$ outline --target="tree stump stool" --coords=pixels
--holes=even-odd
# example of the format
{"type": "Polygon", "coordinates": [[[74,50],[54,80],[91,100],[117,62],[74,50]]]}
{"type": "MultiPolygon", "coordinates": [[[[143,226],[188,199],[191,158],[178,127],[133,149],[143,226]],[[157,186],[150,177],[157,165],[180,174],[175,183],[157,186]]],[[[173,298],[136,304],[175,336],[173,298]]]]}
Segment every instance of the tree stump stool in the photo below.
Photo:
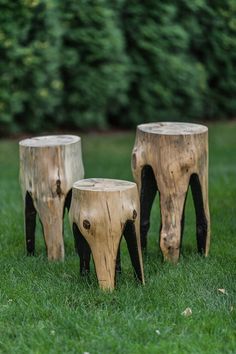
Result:
{"type": "Polygon", "coordinates": [[[185,202],[189,185],[190,183],[194,202],[196,214],[196,227],[198,251],[207,255],[209,250],[210,238],[210,220],[208,202],[208,128],[202,125],[183,123],[153,123],[149,124],[142,124],[137,127],[136,139],[132,155],[132,167],[133,175],[139,189],[141,206],[141,243],[142,249],[145,249],[147,244],[147,235],[150,224],[150,214],[152,205],[157,191],[159,191],[160,197],[161,220],[160,243],[161,250],[165,259],[174,262],[178,261],[179,257],[184,224],[184,214],[185,202]]]}
{"type": "Polygon", "coordinates": [[[73,186],[72,199],[70,211],[70,221],[73,229],[75,240],[75,245],[80,258],[80,273],[89,272],[90,251],[91,249],[99,284],[102,289],[113,289],[115,285],[116,263],[119,256],[119,248],[122,235],[124,235],[128,248],[134,270],[137,277],[142,283],[144,282],[142,258],[140,240],[139,198],[136,184],[131,182],[107,179],[87,179],[76,182],[73,186]]]}
{"type": "Polygon", "coordinates": [[[73,183],[79,179],[84,177],[84,171],[81,150],[81,142],[80,137],[69,135],[60,135],[58,136],[51,136],[37,137],[20,141],[19,145],[20,149],[20,180],[24,201],[26,246],[28,254],[34,254],[35,248],[35,238],[36,212],[42,224],[47,251],[48,260],[59,260],[64,258],[63,225],[63,221],[65,206],[69,210],[73,183]]]}

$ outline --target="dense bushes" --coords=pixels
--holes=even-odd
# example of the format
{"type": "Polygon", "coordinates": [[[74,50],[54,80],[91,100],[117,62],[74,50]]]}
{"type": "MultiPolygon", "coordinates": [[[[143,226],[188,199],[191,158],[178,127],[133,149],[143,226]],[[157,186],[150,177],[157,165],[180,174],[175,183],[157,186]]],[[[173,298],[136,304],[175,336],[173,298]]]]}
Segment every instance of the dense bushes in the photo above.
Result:
{"type": "Polygon", "coordinates": [[[191,36],[189,51],[205,68],[207,88],[204,107],[204,117],[208,118],[235,117],[236,111],[236,101],[235,99],[236,89],[236,0],[230,0],[224,1],[216,0],[212,1],[208,0],[194,0],[196,1],[181,0],[179,4],[179,17],[183,27],[191,36]]]}
{"type": "Polygon", "coordinates": [[[183,26],[179,20],[179,14],[177,6],[167,1],[163,2],[152,0],[146,2],[144,1],[128,0],[123,13],[125,34],[132,63],[131,69],[132,75],[129,94],[129,109],[128,113],[129,121],[135,123],[142,121],[174,119],[198,118],[204,116],[204,98],[207,90],[206,77],[206,73],[203,65],[192,54],[189,48],[190,47],[191,35],[183,26]]]}
{"type": "Polygon", "coordinates": [[[11,2],[5,0],[1,0],[0,21],[0,40],[0,121],[3,129],[4,127],[14,130],[24,129],[35,130],[42,128],[47,125],[53,124],[56,120],[57,108],[61,105],[62,89],[62,84],[60,78],[60,63],[58,59],[60,54],[60,24],[58,23],[57,10],[53,4],[46,0],[41,0],[39,4],[34,0],[30,0],[11,2]]]}
{"type": "Polygon", "coordinates": [[[34,131],[54,127],[106,127],[108,122],[118,125],[130,126],[144,121],[184,119],[211,119],[236,116],[236,5],[234,0],[192,0],[167,1],[115,0],[111,2],[107,0],[69,0],[65,2],[54,0],[22,0],[16,1],[0,0],[0,132],[26,130],[34,131]]]}
{"type": "Polygon", "coordinates": [[[108,5],[109,1],[104,0],[94,1],[81,1],[69,0],[64,2],[61,9],[62,13],[62,24],[64,31],[62,38],[63,54],[61,58],[61,72],[64,85],[63,110],[66,123],[74,126],[87,127],[104,127],[106,124],[106,119],[109,113],[116,116],[121,106],[127,103],[128,76],[128,59],[124,49],[124,39],[121,30],[118,25],[118,18],[116,13],[108,5]]]}

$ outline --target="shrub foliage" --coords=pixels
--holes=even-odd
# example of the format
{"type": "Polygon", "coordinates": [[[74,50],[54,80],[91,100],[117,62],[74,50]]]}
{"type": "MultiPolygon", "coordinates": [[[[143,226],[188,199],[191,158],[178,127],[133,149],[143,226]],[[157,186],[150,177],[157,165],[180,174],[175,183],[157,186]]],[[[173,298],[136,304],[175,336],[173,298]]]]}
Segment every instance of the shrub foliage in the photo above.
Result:
{"type": "Polygon", "coordinates": [[[11,131],[35,131],[55,127],[104,128],[110,123],[118,125],[129,126],[144,122],[159,120],[214,119],[235,116],[236,110],[236,0],[192,0],[167,1],[116,0],[111,2],[107,0],[69,0],[65,2],[54,0],[22,0],[16,1],[0,0],[0,133],[11,131]]]}

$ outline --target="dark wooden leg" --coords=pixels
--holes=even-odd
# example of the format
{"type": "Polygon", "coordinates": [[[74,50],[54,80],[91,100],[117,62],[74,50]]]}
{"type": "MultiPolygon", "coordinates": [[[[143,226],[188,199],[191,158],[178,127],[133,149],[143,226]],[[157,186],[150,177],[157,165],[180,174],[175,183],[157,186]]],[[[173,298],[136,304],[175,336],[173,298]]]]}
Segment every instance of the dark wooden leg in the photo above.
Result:
{"type": "Polygon", "coordinates": [[[152,167],[148,165],[143,168],[141,176],[141,186],[140,205],[141,209],[140,216],[140,224],[141,246],[144,251],[147,247],[147,234],[150,227],[150,216],[151,210],[156,194],[157,190],[157,186],[155,177],[153,172],[152,167]]]}
{"type": "Polygon", "coordinates": [[[72,188],[67,194],[64,205],[63,217],[64,216],[65,210],[66,208],[69,213],[71,203],[72,195],[72,188]]]}
{"type": "Polygon", "coordinates": [[[180,245],[180,249],[181,251],[183,237],[185,224],[185,209],[186,203],[188,192],[187,190],[184,203],[182,215],[181,222],[181,234],[180,245]]]}
{"type": "Polygon", "coordinates": [[[119,276],[120,274],[121,276],[121,253],[120,251],[121,241],[118,248],[117,255],[115,269],[115,279],[114,283],[116,284],[117,283],[117,279],[119,276]]]}
{"type": "Polygon", "coordinates": [[[117,254],[116,263],[116,273],[119,273],[117,274],[121,273],[121,264],[120,249],[120,245],[119,245],[117,254]]]}
{"type": "Polygon", "coordinates": [[[196,215],[196,226],[197,242],[198,252],[202,254],[207,254],[209,241],[208,239],[209,233],[209,222],[208,199],[207,201],[208,196],[203,194],[204,189],[204,185],[200,181],[199,177],[196,173],[191,176],[190,182],[194,203],[196,215]]]}
{"type": "Polygon", "coordinates": [[[138,248],[136,235],[134,223],[133,221],[127,221],[123,232],[125,239],[127,243],[128,249],[135,274],[136,278],[140,281],[143,282],[142,270],[138,248]]]}
{"type": "Polygon", "coordinates": [[[89,273],[90,269],[90,261],[91,251],[89,246],[87,242],[84,237],[80,231],[78,227],[74,222],[73,224],[73,231],[75,242],[75,248],[80,258],[80,273],[81,275],[85,275],[89,273]]]}
{"type": "Polygon", "coordinates": [[[36,215],[37,213],[35,208],[33,202],[31,195],[27,192],[25,198],[25,229],[26,243],[27,255],[34,255],[35,251],[35,237],[36,219],[36,215]]]}

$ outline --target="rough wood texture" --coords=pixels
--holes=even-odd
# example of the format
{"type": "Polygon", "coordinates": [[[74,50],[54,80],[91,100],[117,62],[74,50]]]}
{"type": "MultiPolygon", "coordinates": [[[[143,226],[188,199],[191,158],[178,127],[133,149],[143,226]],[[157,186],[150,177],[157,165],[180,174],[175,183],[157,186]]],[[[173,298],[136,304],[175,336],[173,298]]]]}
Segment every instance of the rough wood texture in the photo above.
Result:
{"type": "Polygon", "coordinates": [[[152,123],[140,125],[137,128],[136,140],[132,155],[132,167],[133,175],[139,189],[141,205],[141,240],[142,248],[145,249],[147,242],[147,234],[150,224],[150,214],[152,205],[157,191],[160,195],[161,221],[160,245],[164,258],[175,262],[179,259],[181,241],[184,224],[184,212],[185,202],[189,185],[191,186],[196,212],[197,236],[198,251],[207,255],[209,250],[210,238],[210,220],[208,202],[208,128],[202,125],[182,123],[152,123]]]}
{"type": "Polygon", "coordinates": [[[23,195],[25,211],[25,223],[26,245],[28,254],[34,254],[35,248],[35,234],[36,216],[37,212],[43,228],[48,257],[51,260],[64,259],[63,224],[64,209],[70,207],[71,192],[73,183],[79,179],[84,177],[84,171],[81,150],[81,141],[79,137],[71,135],[62,135],[60,136],[51,136],[37,137],[20,141],[19,145],[20,149],[20,182],[23,195]]]}
{"type": "Polygon", "coordinates": [[[144,281],[139,229],[140,225],[139,220],[139,199],[137,187],[135,183],[117,180],[101,179],[89,179],[76,182],[73,187],[71,207],[70,210],[70,221],[73,228],[75,238],[75,242],[80,258],[81,273],[89,272],[90,248],[92,253],[94,261],[99,284],[101,288],[113,290],[115,284],[115,275],[116,271],[117,257],[119,258],[119,247],[122,235],[125,237],[136,276],[143,283],[144,281]]]}

